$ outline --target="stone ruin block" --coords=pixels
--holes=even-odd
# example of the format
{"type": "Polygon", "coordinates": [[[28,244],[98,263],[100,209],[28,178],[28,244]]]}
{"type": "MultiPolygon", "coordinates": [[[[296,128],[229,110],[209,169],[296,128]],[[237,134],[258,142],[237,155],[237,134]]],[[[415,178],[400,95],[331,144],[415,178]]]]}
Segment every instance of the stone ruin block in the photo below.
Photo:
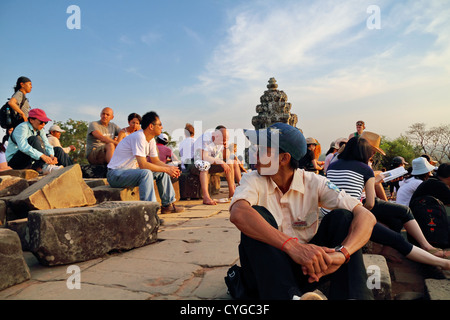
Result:
{"type": "Polygon", "coordinates": [[[157,240],[157,233],[160,223],[157,212],[161,206],[156,202],[138,201],[113,201],[90,207],[61,209],[29,211],[28,226],[30,240],[29,244],[30,250],[37,258],[41,264],[49,266],[73,263],[98,258],[113,250],[128,250],[152,243],[157,240]]]}
{"type": "Polygon", "coordinates": [[[80,165],[76,164],[55,171],[39,180],[19,194],[10,199],[9,205],[16,215],[16,219],[27,217],[28,212],[32,210],[43,210],[59,208],[67,208],[94,205],[96,202],[93,191],[83,180],[80,165]]]}
{"type": "Polygon", "coordinates": [[[38,178],[39,174],[37,171],[31,169],[27,169],[17,170],[12,169],[8,170],[0,171],[0,176],[4,176],[6,175],[18,177],[23,179],[30,180],[38,178]]]}
{"type": "Polygon", "coordinates": [[[139,187],[121,188],[114,188],[108,185],[106,186],[99,186],[92,188],[94,195],[96,199],[97,203],[101,203],[105,201],[136,201],[140,200],[139,195],[139,187]]]}
{"type": "Polygon", "coordinates": [[[10,196],[12,195],[16,195],[20,193],[24,190],[29,187],[28,181],[26,179],[15,176],[7,175],[3,175],[1,176],[0,177],[0,197],[10,196]]]}
{"type": "Polygon", "coordinates": [[[20,241],[16,232],[5,228],[0,228],[0,291],[11,286],[21,283],[30,279],[31,277],[29,269],[24,259],[20,241]]]}

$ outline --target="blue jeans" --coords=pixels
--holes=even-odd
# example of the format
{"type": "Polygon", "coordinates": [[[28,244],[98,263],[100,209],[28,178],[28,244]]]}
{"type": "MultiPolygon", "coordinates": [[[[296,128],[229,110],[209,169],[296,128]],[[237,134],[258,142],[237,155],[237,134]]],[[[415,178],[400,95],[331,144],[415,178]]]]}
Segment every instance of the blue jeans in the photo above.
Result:
{"type": "Polygon", "coordinates": [[[161,201],[161,206],[167,206],[176,201],[175,192],[169,175],[161,172],[153,172],[147,169],[108,169],[107,180],[110,186],[116,188],[134,187],[139,186],[140,201],[151,201],[156,202],[156,198],[153,180],[156,180],[156,182],[161,201]]]}

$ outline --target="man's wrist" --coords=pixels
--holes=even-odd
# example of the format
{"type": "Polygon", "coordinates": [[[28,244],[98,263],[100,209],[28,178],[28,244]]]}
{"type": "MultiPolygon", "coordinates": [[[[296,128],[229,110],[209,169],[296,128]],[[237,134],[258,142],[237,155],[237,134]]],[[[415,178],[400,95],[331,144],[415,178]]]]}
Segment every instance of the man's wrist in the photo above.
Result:
{"type": "Polygon", "coordinates": [[[344,246],[340,245],[340,246],[335,247],[335,251],[338,252],[342,253],[343,254],[345,258],[345,262],[343,263],[348,263],[350,259],[350,255],[348,251],[344,246]]]}

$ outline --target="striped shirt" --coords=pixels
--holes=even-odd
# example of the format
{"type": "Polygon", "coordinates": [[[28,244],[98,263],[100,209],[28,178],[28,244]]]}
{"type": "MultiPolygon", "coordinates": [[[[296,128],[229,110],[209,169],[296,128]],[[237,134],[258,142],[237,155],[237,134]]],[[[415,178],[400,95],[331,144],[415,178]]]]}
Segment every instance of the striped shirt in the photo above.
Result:
{"type": "MultiPolygon", "coordinates": [[[[344,190],[346,193],[360,201],[365,184],[371,177],[374,177],[374,172],[367,164],[354,160],[339,160],[330,164],[327,171],[327,178],[341,190],[344,190]]],[[[322,213],[325,214],[330,211],[322,208],[322,213]]]]}

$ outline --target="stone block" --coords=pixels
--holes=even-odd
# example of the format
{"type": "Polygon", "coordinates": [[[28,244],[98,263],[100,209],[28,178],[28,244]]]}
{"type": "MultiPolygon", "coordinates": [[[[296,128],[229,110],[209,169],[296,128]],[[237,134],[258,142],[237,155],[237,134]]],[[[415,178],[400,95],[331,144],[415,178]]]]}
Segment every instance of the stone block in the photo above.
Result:
{"type": "Polygon", "coordinates": [[[22,219],[14,220],[6,222],[6,228],[16,232],[18,234],[21,244],[23,252],[24,251],[29,251],[29,231],[27,221],[28,221],[27,217],[22,219]]]}
{"type": "Polygon", "coordinates": [[[106,178],[87,178],[89,179],[84,179],[85,183],[91,188],[94,188],[100,186],[105,186],[109,185],[106,178]]]}
{"type": "Polygon", "coordinates": [[[107,166],[105,165],[83,165],[81,166],[82,174],[83,178],[106,178],[107,172],[107,166]]]}
{"type": "Polygon", "coordinates": [[[392,284],[388,266],[386,260],[382,255],[370,254],[363,254],[363,258],[365,267],[367,271],[368,277],[367,285],[371,288],[374,296],[375,300],[392,300],[392,284]]]}
{"type": "Polygon", "coordinates": [[[427,294],[430,300],[450,300],[450,280],[448,279],[425,279],[425,285],[427,294]]]}
{"type": "Polygon", "coordinates": [[[19,238],[16,232],[5,228],[0,228],[0,291],[11,286],[21,283],[30,279],[31,277],[29,269],[24,259],[22,250],[19,238]]]}
{"type": "Polygon", "coordinates": [[[128,250],[152,243],[157,240],[157,233],[160,223],[157,213],[160,206],[157,202],[137,201],[110,201],[91,207],[60,209],[30,211],[28,219],[28,225],[30,236],[30,251],[34,254],[41,264],[48,266],[66,264],[89,260],[100,257],[113,250],[128,250]]]}
{"type": "Polygon", "coordinates": [[[76,164],[55,171],[41,179],[17,195],[10,199],[9,205],[16,215],[16,218],[23,218],[27,217],[28,212],[32,210],[43,210],[59,208],[67,208],[94,205],[96,202],[93,191],[83,180],[80,165],[76,164]]]}
{"type": "Polygon", "coordinates": [[[123,188],[114,188],[109,186],[100,186],[92,188],[94,195],[98,204],[106,201],[136,201],[140,200],[139,195],[139,187],[123,188]]]}
{"type": "Polygon", "coordinates": [[[9,175],[9,176],[13,176],[21,178],[28,180],[35,179],[39,176],[39,173],[37,171],[30,169],[28,169],[18,170],[11,169],[9,170],[0,171],[0,176],[9,175]]]}
{"type": "Polygon", "coordinates": [[[2,175],[1,177],[0,175],[0,197],[15,195],[16,195],[20,193],[24,190],[29,187],[29,183],[26,179],[15,176],[6,175],[2,175]]]}
{"type": "Polygon", "coordinates": [[[6,200],[0,199],[0,227],[4,226],[6,223],[7,211],[7,207],[6,200]]]}

